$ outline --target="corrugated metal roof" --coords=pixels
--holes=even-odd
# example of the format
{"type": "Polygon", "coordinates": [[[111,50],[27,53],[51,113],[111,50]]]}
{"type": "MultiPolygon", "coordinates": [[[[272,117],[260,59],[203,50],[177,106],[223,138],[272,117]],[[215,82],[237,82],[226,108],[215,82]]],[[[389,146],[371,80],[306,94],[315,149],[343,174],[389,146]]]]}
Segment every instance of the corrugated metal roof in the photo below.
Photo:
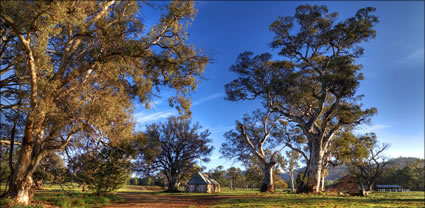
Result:
{"type": "Polygon", "coordinates": [[[401,188],[401,186],[399,185],[376,185],[377,188],[401,188]]]}
{"type": "Polygon", "coordinates": [[[195,174],[194,174],[190,180],[189,180],[188,184],[191,185],[200,185],[215,184],[219,184],[215,180],[199,172],[195,174]]]}

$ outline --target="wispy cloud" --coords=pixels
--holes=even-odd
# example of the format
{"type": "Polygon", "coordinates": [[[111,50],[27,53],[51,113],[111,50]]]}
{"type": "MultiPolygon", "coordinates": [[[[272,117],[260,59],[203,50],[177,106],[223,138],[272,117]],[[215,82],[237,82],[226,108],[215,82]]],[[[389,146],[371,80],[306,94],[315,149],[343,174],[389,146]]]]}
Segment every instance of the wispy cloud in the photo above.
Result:
{"type": "Polygon", "coordinates": [[[374,132],[378,130],[386,129],[391,127],[391,126],[383,124],[374,124],[376,125],[366,126],[361,126],[356,129],[355,132],[358,133],[362,134],[367,133],[374,132]]]}
{"type": "Polygon", "coordinates": [[[224,93],[215,93],[215,94],[208,96],[199,100],[195,101],[192,103],[192,107],[199,105],[207,101],[221,97],[225,96],[224,95],[224,93]]]}
{"type": "Polygon", "coordinates": [[[176,114],[176,112],[168,111],[160,111],[162,112],[157,112],[151,113],[141,112],[134,114],[134,118],[135,118],[138,124],[145,124],[158,120],[162,118],[166,118],[168,117],[176,114]]]}
{"type": "Polygon", "coordinates": [[[235,125],[229,125],[225,126],[221,125],[213,128],[208,129],[213,133],[215,134],[222,133],[223,133],[235,128],[235,125]]]}
{"type": "Polygon", "coordinates": [[[409,54],[408,55],[407,57],[406,55],[406,59],[416,59],[420,58],[423,59],[424,57],[424,48],[419,48],[421,49],[418,49],[415,51],[409,54]]]}
{"type": "Polygon", "coordinates": [[[394,62],[394,65],[398,66],[406,64],[411,64],[424,63],[424,48],[420,48],[413,51],[406,55],[407,56],[402,57],[394,62]]]}

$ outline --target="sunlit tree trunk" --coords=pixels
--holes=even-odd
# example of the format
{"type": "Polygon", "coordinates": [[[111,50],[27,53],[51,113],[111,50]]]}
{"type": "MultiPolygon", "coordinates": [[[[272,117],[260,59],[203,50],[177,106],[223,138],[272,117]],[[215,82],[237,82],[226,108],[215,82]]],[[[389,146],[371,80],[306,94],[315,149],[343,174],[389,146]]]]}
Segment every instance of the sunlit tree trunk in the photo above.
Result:
{"type": "Polygon", "coordinates": [[[362,182],[360,183],[361,193],[360,192],[361,196],[367,196],[368,194],[366,189],[365,188],[364,184],[362,182]]]}
{"type": "Polygon", "coordinates": [[[36,187],[32,177],[32,175],[41,160],[43,155],[38,152],[34,152],[32,146],[27,143],[23,143],[21,148],[21,152],[17,161],[15,170],[10,181],[9,186],[8,196],[15,200],[16,204],[21,204],[27,206],[30,202],[33,196],[36,187]]]}
{"type": "Polygon", "coordinates": [[[275,165],[275,163],[266,163],[264,166],[263,170],[264,176],[264,180],[262,185],[260,189],[261,192],[272,192],[274,191],[273,174],[273,168],[275,165]]]}
{"type": "Polygon", "coordinates": [[[303,183],[298,186],[297,192],[301,193],[306,192],[320,192],[320,185],[322,169],[322,164],[324,152],[320,147],[322,145],[311,145],[310,158],[304,177],[303,183]]]}
{"type": "Polygon", "coordinates": [[[295,191],[294,176],[294,170],[291,170],[290,173],[291,189],[291,191],[295,191]]]}

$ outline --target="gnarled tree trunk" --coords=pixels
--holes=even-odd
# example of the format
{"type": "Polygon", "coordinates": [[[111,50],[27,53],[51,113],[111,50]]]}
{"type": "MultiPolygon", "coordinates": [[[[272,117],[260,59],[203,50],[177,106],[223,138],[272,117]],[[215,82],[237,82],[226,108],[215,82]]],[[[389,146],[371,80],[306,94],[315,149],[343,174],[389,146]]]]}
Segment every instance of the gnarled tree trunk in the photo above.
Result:
{"type": "Polygon", "coordinates": [[[34,191],[36,187],[34,182],[32,178],[32,174],[31,167],[34,162],[31,156],[32,156],[33,152],[31,146],[27,144],[23,143],[22,150],[21,148],[21,153],[16,164],[16,168],[9,183],[8,196],[12,198],[18,204],[24,205],[26,206],[30,203],[33,196],[34,191]]]}
{"type": "MultiPolygon", "coordinates": [[[[32,175],[47,152],[41,150],[40,145],[35,142],[28,142],[33,140],[26,139],[27,133],[23,140],[21,148],[17,162],[9,184],[8,196],[14,200],[18,204],[27,206],[31,202],[36,186],[32,177],[32,175]]],[[[42,136],[43,132],[40,133],[42,136]]]]}
{"type": "Polygon", "coordinates": [[[178,190],[178,188],[177,183],[176,183],[172,181],[168,183],[168,192],[177,192],[178,190]]]}
{"type": "Polygon", "coordinates": [[[178,177],[176,173],[174,172],[176,171],[170,171],[172,172],[168,177],[167,175],[168,183],[168,192],[177,192],[178,190],[178,177]]]}
{"type": "Polygon", "coordinates": [[[15,180],[12,186],[10,186],[9,192],[9,196],[14,199],[17,204],[21,204],[27,206],[28,206],[32,199],[35,189],[35,185],[31,176],[27,176],[22,179],[18,180],[15,180]]]}
{"type": "Polygon", "coordinates": [[[276,163],[266,163],[263,168],[264,180],[262,185],[261,186],[260,191],[263,192],[272,192],[274,191],[273,174],[273,167],[274,167],[276,163]]]}
{"type": "Polygon", "coordinates": [[[360,195],[366,197],[368,196],[368,192],[365,187],[363,183],[361,182],[360,181],[360,186],[361,190],[360,191],[360,195]]]}
{"type": "Polygon", "coordinates": [[[373,191],[374,182],[373,182],[369,184],[368,189],[369,194],[370,193],[374,192],[373,191]]]}
{"type": "Polygon", "coordinates": [[[322,164],[324,153],[325,152],[321,149],[321,145],[311,145],[310,158],[309,162],[306,169],[303,181],[304,182],[297,187],[297,192],[299,193],[320,192],[320,185],[322,169],[322,164]]]}

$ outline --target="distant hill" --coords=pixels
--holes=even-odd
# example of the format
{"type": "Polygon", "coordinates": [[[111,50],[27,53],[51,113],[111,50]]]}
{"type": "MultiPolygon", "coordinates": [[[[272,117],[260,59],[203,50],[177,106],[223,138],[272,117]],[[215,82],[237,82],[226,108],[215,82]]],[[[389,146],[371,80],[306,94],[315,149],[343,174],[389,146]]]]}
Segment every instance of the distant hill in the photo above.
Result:
{"type": "MultiPolygon", "coordinates": [[[[348,174],[348,169],[346,165],[339,165],[341,166],[331,167],[330,167],[328,176],[324,179],[327,180],[335,180],[340,178],[348,174]]],[[[281,178],[287,181],[290,180],[290,176],[286,173],[283,173],[279,176],[281,176],[281,178]]],[[[305,167],[297,169],[297,176],[299,173],[303,173],[305,171],[305,167]]]]}
{"type": "Polygon", "coordinates": [[[423,160],[421,161],[425,160],[423,159],[411,157],[400,157],[398,158],[394,158],[390,160],[390,164],[388,165],[394,165],[398,166],[402,168],[406,167],[409,162],[412,163],[410,162],[415,162],[419,160],[423,160]]]}
{"type": "MultiPolygon", "coordinates": [[[[341,165],[339,166],[333,167],[331,166],[328,171],[329,173],[325,180],[335,180],[340,178],[348,174],[350,174],[346,165],[341,165]]],[[[390,166],[392,165],[396,165],[402,167],[406,167],[409,162],[413,162],[419,160],[423,160],[423,159],[411,157],[400,157],[398,158],[394,158],[390,159],[390,166]]],[[[289,176],[287,173],[283,173],[279,176],[283,179],[287,181],[291,178],[289,176]]],[[[297,173],[301,173],[305,171],[305,166],[301,168],[297,169],[297,173]]]]}

